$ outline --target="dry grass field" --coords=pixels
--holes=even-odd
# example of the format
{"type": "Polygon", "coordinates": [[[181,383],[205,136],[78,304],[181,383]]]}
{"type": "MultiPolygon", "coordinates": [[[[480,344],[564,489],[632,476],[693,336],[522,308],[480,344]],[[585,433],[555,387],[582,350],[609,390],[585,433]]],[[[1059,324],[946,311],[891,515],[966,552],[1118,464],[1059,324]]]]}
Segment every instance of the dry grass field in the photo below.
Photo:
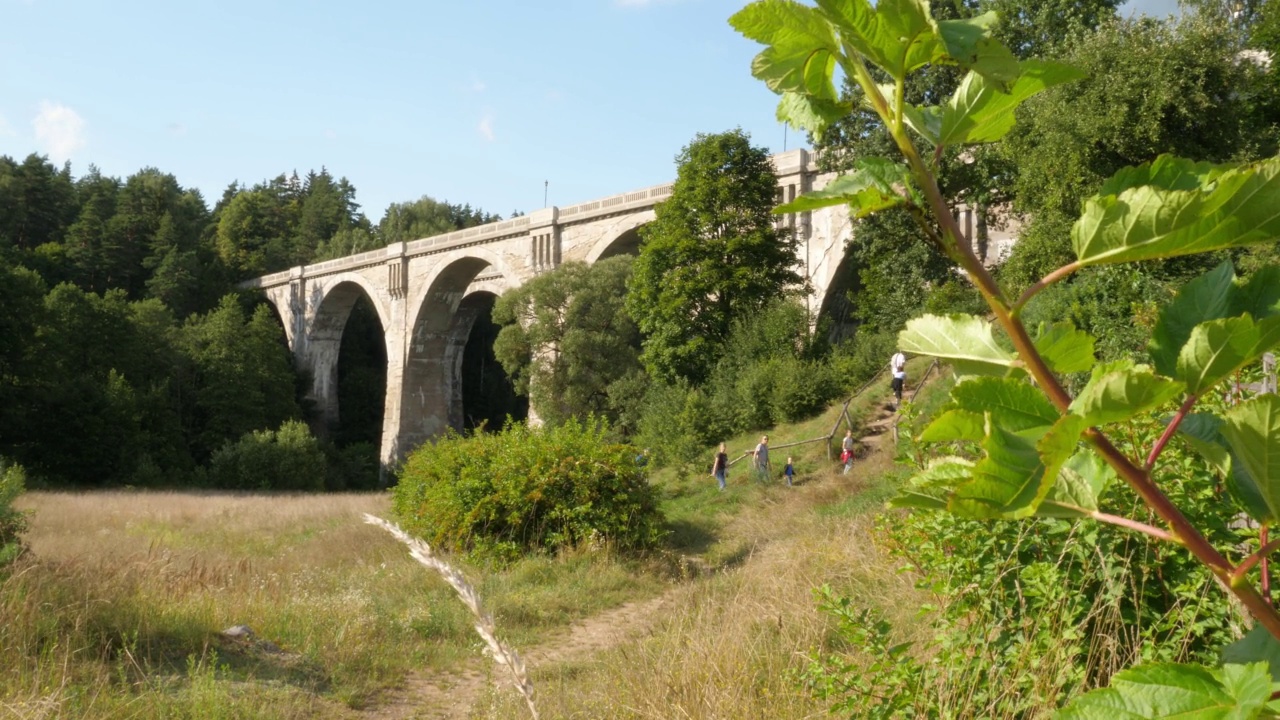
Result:
{"type": "MultiPolygon", "coordinates": [[[[30,492],[18,504],[31,514],[30,551],[0,584],[0,718],[518,718],[528,713],[511,688],[497,685],[468,615],[446,584],[410,559],[402,545],[359,519],[364,512],[387,516],[389,499],[381,494],[299,495],[116,491],[87,493],[30,492]],[[241,623],[253,629],[252,639],[227,638],[221,632],[241,623]]],[[[813,589],[827,582],[906,622],[921,600],[875,545],[869,521],[893,486],[891,436],[885,434],[867,439],[868,454],[849,477],[835,474],[820,443],[795,450],[802,481],[794,488],[749,484],[740,470],[725,494],[700,470],[666,471],[654,479],[665,487],[673,540],[671,549],[641,560],[619,558],[604,547],[526,559],[504,568],[460,564],[495,617],[500,635],[526,656],[543,717],[728,718],[825,717],[825,708],[801,689],[795,677],[808,652],[825,644],[830,622],[816,610],[813,589]]],[[[811,422],[774,431],[773,444],[824,435],[836,418],[835,409],[811,422]]],[[[856,418],[875,420],[882,406],[876,393],[851,408],[856,418]]],[[[732,440],[731,450],[753,441],[746,436],[732,440]]]]}

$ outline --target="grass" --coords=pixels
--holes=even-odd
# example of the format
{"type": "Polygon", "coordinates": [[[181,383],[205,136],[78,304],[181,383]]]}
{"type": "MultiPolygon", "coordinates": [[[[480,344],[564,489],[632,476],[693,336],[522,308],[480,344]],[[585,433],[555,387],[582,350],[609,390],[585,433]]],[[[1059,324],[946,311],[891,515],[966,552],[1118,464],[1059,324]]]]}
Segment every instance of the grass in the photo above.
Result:
{"type": "MultiPolygon", "coordinates": [[[[445,583],[416,564],[394,539],[360,521],[361,513],[388,516],[390,500],[381,494],[299,495],[122,492],[27,493],[18,505],[31,513],[30,550],[0,582],[0,718],[376,717],[415,673],[454,673],[482,667],[471,615],[445,583]],[[220,631],[241,623],[254,629],[255,641],[230,641],[220,631]]],[[[831,622],[817,611],[812,589],[825,583],[864,598],[904,626],[923,600],[876,545],[870,520],[900,479],[890,434],[870,442],[851,475],[839,475],[822,442],[774,452],[781,464],[790,451],[800,472],[796,487],[749,482],[743,465],[733,466],[728,493],[718,491],[707,467],[668,468],[655,473],[672,533],[668,551],[642,560],[622,559],[604,547],[526,559],[504,568],[463,566],[506,641],[527,657],[564,640],[584,619],[658,597],[662,609],[627,621],[642,632],[601,649],[529,665],[543,717],[818,717],[826,712],[794,679],[807,652],[828,643],[831,622]]],[[[827,435],[840,415],[838,405],[810,421],[769,429],[772,446],[827,435]]],[[[525,717],[522,701],[505,687],[479,697],[477,717],[525,717]]],[[[882,414],[888,392],[887,381],[854,400],[848,409],[857,424],[882,414]]],[[[758,432],[728,439],[731,454],[754,445],[758,432]]]]}

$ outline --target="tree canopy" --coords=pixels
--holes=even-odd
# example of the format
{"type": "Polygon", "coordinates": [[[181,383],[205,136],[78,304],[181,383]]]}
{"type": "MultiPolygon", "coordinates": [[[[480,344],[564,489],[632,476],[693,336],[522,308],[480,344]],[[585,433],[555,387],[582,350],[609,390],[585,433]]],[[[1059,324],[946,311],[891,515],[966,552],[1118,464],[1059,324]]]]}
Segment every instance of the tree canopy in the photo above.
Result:
{"type": "Polygon", "coordinates": [[[764,307],[770,300],[799,289],[804,281],[795,268],[795,236],[777,229],[771,212],[777,194],[777,178],[766,150],[750,144],[749,136],[740,129],[716,134],[701,134],[677,156],[678,172],[671,196],[656,208],[656,220],[641,229],[641,249],[629,288],[627,306],[645,336],[642,360],[652,373],[664,379],[683,378],[697,382],[705,380],[719,356],[734,320],[764,307]]]}

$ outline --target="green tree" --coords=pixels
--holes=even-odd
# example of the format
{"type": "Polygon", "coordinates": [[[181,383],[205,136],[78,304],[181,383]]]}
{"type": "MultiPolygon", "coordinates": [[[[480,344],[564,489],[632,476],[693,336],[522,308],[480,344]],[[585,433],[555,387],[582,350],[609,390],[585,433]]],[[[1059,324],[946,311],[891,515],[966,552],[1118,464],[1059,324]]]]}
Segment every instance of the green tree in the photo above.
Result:
{"type": "Polygon", "coordinates": [[[783,294],[798,290],[804,281],[796,270],[794,235],[777,230],[771,213],[777,192],[777,178],[765,149],[751,146],[748,134],[739,129],[717,134],[701,134],[677,156],[678,172],[671,196],[656,208],[656,220],[641,229],[642,244],[627,297],[627,307],[644,335],[643,361],[651,373],[664,379],[684,378],[698,383],[706,379],[719,356],[734,320],[752,313],[783,294]]]}
{"type": "Polygon", "coordinates": [[[493,319],[504,325],[494,344],[494,353],[516,385],[518,393],[529,395],[531,407],[546,421],[554,425],[592,414],[615,421],[626,410],[620,406],[622,397],[618,392],[629,378],[642,373],[639,357],[640,335],[624,301],[627,281],[631,277],[633,258],[621,255],[589,265],[571,261],[503,295],[494,306],[493,319]]]}
{"type": "Polygon", "coordinates": [[[384,245],[397,242],[417,240],[500,220],[501,216],[474,209],[469,204],[461,205],[438,201],[428,196],[424,196],[415,201],[391,204],[377,227],[384,245]]]}
{"type": "Polygon", "coordinates": [[[279,322],[266,305],[258,305],[251,315],[247,315],[236,296],[228,294],[214,311],[188,319],[180,341],[190,363],[190,375],[183,383],[195,400],[184,405],[190,446],[197,461],[205,460],[226,442],[235,440],[252,431],[277,428],[286,420],[303,417],[296,399],[296,377],[279,322]]]}
{"type": "MultiPolygon", "coordinates": [[[[1262,157],[1275,153],[1279,135],[1268,117],[1257,112],[1253,91],[1265,77],[1255,64],[1238,62],[1230,51],[1234,43],[1224,27],[1195,18],[1165,22],[1145,18],[1107,24],[1075,45],[1065,59],[1088,73],[1083,80],[1048,91],[1020,108],[1018,124],[999,150],[1019,166],[1014,186],[1015,210],[1031,217],[1003,275],[1009,283],[1031,283],[1070,260],[1071,250],[1066,232],[1085,199],[1118,169],[1147,161],[1164,152],[1218,162],[1262,157]]],[[[1186,270],[1193,271],[1215,261],[1196,259],[1186,270]]],[[[1167,266],[1173,271],[1183,267],[1176,262],[1167,266]]]]}

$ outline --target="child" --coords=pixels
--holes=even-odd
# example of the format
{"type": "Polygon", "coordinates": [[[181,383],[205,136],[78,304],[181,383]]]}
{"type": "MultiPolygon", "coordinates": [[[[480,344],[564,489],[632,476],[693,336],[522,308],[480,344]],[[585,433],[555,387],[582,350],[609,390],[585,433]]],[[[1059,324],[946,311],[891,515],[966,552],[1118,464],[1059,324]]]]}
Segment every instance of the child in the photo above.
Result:
{"type": "Polygon", "coordinates": [[[795,473],[793,465],[792,457],[788,455],[786,465],[784,469],[784,474],[786,478],[787,486],[793,486],[792,480],[795,473]]]}

